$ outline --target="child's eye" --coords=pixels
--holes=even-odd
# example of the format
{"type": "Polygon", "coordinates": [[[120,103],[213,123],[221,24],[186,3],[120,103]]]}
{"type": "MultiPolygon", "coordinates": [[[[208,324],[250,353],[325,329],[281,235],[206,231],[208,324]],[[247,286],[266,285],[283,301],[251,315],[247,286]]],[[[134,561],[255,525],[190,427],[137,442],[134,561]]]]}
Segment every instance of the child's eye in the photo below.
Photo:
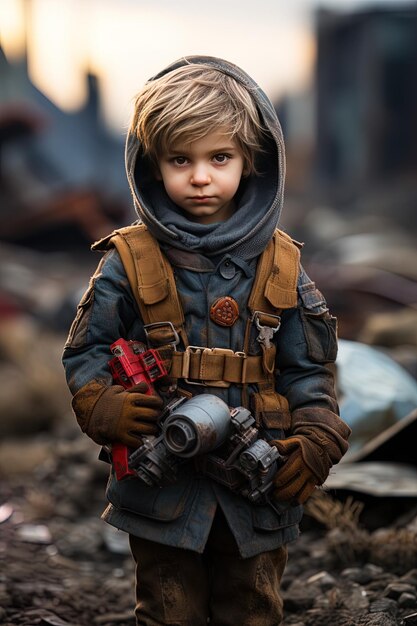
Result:
{"type": "Polygon", "coordinates": [[[186,157],[182,156],[177,156],[172,159],[172,160],[175,165],[179,165],[180,166],[185,165],[188,161],[186,157]]]}
{"type": "Polygon", "coordinates": [[[213,158],[214,161],[218,163],[223,163],[227,162],[230,158],[230,155],[222,153],[218,154],[216,154],[213,158]]]}

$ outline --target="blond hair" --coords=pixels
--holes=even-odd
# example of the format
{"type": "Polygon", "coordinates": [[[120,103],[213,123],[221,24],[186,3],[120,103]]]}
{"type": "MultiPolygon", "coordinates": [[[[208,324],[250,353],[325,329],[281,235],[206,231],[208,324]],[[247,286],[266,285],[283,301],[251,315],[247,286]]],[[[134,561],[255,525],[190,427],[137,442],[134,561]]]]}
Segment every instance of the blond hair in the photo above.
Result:
{"type": "Polygon", "coordinates": [[[140,140],[144,152],[156,163],[161,154],[168,151],[176,143],[184,141],[188,143],[202,138],[212,131],[222,129],[230,139],[235,139],[242,152],[245,163],[245,173],[256,172],[254,162],[256,153],[261,151],[261,140],[263,129],[256,105],[250,93],[250,87],[245,87],[229,75],[201,64],[187,64],[147,83],[136,98],[133,119],[129,130],[140,140]]]}

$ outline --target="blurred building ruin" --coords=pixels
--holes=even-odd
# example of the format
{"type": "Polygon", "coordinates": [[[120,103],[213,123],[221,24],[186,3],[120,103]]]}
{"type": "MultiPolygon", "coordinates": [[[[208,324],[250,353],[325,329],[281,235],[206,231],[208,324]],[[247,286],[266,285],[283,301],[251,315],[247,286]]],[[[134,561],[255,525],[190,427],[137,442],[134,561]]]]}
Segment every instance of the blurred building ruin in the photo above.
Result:
{"type": "Polygon", "coordinates": [[[84,107],[75,113],[67,113],[56,106],[32,84],[28,76],[26,58],[12,62],[7,59],[0,47],[0,240],[36,248],[45,251],[71,249],[75,247],[88,248],[87,244],[108,232],[116,225],[130,219],[126,215],[130,202],[124,172],[123,137],[117,138],[110,134],[101,120],[99,92],[94,75],[86,75],[89,96],[84,107]]]}
{"type": "Polygon", "coordinates": [[[415,204],[417,192],[417,5],[393,5],[393,6],[344,14],[320,9],[317,15],[317,42],[318,48],[316,85],[317,93],[316,108],[317,118],[316,155],[315,160],[319,182],[325,197],[335,206],[358,206],[363,213],[365,200],[370,205],[379,204],[379,208],[370,206],[373,211],[380,211],[382,215],[395,213],[395,218],[401,224],[416,229],[415,204]]]}
{"type": "Polygon", "coordinates": [[[313,83],[303,92],[288,95],[276,107],[283,126],[287,150],[287,195],[307,203],[304,213],[302,207],[295,207],[293,215],[284,214],[285,223],[292,230],[315,203],[337,209],[345,220],[353,215],[374,215],[392,220],[408,231],[417,229],[414,208],[417,190],[417,4],[399,5],[394,3],[385,7],[348,12],[321,9],[316,14],[317,59],[313,83]]]}

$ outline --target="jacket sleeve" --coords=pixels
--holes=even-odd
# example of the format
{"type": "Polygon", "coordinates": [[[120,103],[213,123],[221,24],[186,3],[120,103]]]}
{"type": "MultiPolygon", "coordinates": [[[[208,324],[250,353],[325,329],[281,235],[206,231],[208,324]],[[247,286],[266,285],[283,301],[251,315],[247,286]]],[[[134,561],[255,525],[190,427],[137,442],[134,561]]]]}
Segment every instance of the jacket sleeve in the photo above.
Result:
{"type": "Polygon", "coordinates": [[[287,398],[291,411],[308,407],[328,409],[334,413],[339,414],[336,396],[334,374],[334,364],[337,354],[337,319],[331,315],[323,296],[313,283],[302,268],[298,284],[298,306],[283,312],[282,322],[277,341],[278,366],[280,374],[277,383],[279,392],[287,398]]]}
{"type": "Polygon", "coordinates": [[[278,390],[287,397],[291,413],[291,425],[289,435],[297,445],[302,445],[304,461],[313,473],[316,484],[323,484],[332,465],[338,463],[348,449],[348,440],[351,431],[339,416],[334,377],[334,365],[337,354],[337,331],[336,320],[330,313],[321,293],[302,269],[298,285],[299,306],[286,312],[283,317],[280,333],[278,350],[281,373],[278,390]]]}
{"type": "Polygon", "coordinates": [[[105,384],[111,384],[111,375],[107,364],[111,357],[110,345],[120,337],[140,339],[143,332],[139,313],[135,302],[120,258],[116,250],[112,249],[105,254],[90,282],[88,287],[80,302],[64,348],[63,361],[68,385],[73,395],[84,385],[93,380],[97,380],[105,384]]]}

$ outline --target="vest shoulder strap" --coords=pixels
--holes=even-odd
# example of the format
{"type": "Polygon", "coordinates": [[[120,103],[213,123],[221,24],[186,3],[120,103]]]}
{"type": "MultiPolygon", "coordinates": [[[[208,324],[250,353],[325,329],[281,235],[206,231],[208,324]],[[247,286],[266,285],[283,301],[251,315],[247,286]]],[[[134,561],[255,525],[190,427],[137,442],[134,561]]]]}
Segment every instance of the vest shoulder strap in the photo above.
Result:
{"type": "MultiPolygon", "coordinates": [[[[158,243],[143,223],[115,230],[106,237],[93,244],[92,250],[106,250],[112,247],[116,247],[123,263],[133,293],[136,299],[145,325],[170,320],[176,329],[184,326],[184,315],[177,291],[172,267],[162,252],[158,243]]],[[[295,307],[297,303],[297,287],[300,264],[300,245],[287,234],[277,228],[272,239],[258,261],[255,279],[248,303],[248,307],[252,314],[256,311],[273,314],[280,310],[295,307]]]]}
{"type": "Polygon", "coordinates": [[[162,252],[158,243],[144,224],[138,224],[119,229],[92,245],[93,250],[106,250],[112,247],[116,248],[121,258],[134,296],[138,304],[144,324],[152,324],[169,320],[177,331],[184,327],[184,315],[177,291],[172,267],[162,252]]]}
{"type": "Polygon", "coordinates": [[[297,306],[297,286],[300,268],[300,245],[293,241],[289,235],[277,229],[267,247],[258,262],[255,279],[248,303],[248,307],[252,314],[256,311],[272,314],[276,314],[277,310],[287,309],[297,306]]]}

